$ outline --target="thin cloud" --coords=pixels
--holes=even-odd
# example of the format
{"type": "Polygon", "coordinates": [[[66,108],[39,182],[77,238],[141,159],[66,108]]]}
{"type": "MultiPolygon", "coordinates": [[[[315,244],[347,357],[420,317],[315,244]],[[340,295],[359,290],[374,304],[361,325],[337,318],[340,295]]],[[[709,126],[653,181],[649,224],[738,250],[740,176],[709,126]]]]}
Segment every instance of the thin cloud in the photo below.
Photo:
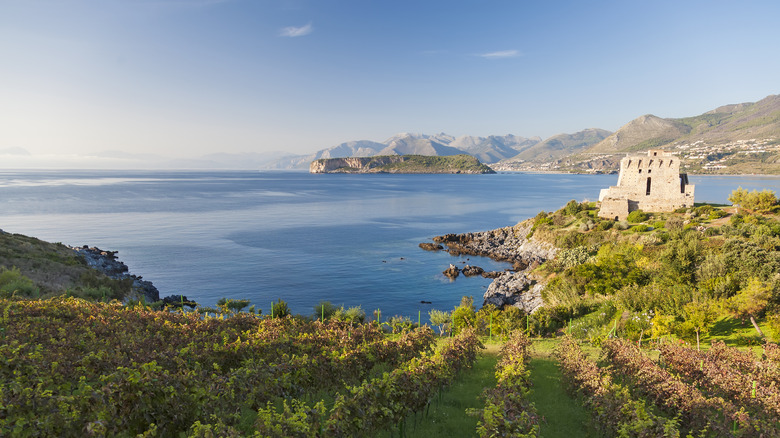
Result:
{"type": "Polygon", "coordinates": [[[494,59],[511,58],[520,56],[520,52],[517,50],[506,50],[504,51],[500,51],[490,52],[478,55],[479,56],[488,59],[494,59]]]}
{"type": "Polygon", "coordinates": [[[279,35],[283,37],[299,37],[304,36],[309,34],[313,31],[313,27],[311,23],[299,27],[293,26],[286,27],[281,30],[279,35]]]}

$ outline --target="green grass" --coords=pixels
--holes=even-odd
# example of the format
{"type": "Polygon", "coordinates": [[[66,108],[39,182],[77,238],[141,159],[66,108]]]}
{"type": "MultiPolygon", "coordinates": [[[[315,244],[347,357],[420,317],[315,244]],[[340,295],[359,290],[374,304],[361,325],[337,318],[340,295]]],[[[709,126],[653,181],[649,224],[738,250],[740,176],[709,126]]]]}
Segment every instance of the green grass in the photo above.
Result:
{"type": "MultiPolygon", "coordinates": [[[[408,418],[405,427],[405,436],[412,438],[417,437],[429,438],[438,437],[475,437],[478,418],[465,413],[470,409],[481,409],[484,405],[484,400],[480,396],[484,390],[496,386],[495,369],[501,344],[488,343],[473,368],[464,372],[451,387],[442,392],[441,399],[433,402],[427,416],[419,415],[408,418]]],[[[561,376],[555,360],[551,355],[553,349],[559,342],[554,339],[534,339],[530,368],[530,377],[533,384],[530,398],[535,404],[541,419],[541,436],[545,438],[562,437],[566,438],[599,436],[589,425],[589,414],[578,400],[569,396],[561,387],[561,376]]],[[[598,356],[599,348],[586,348],[586,352],[592,356],[598,356]]],[[[400,436],[400,431],[396,429],[392,432],[392,436],[400,436]]]]}
{"type": "MultiPolygon", "coordinates": [[[[480,396],[485,388],[496,386],[495,371],[500,345],[495,343],[486,343],[486,348],[479,356],[475,365],[471,369],[464,371],[450,387],[442,391],[440,399],[434,400],[426,416],[420,415],[407,417],[405,428],[406,437],[412,438],[419,437],[423,438],[446,437],[475,437],[478,417],[466,414],[467,409],[481,409],[484,405],[484,401],[480,396]]],[[[399,436],[399,431],[395,430],[392,436],[399,436]]]]}
{"type": "MultiPolygon", "coordinates": [[[[550,339],[535,340],[530,367],[530,378],[533,384],[530,399],[535,405],[541,420],[540,425],[540,436],[544,438],[555,438],[594,437],[598,436],[595,430],[589,426],[589,414],[579,401],[569,396],[564,390],[561,383],[561,375],[555,359],[551,355],[553,348],[558,344],[558,340],[550,339]]],[[[589,355],[597,353],[598,349],[593,349],[587,351],[589,355]]]]}

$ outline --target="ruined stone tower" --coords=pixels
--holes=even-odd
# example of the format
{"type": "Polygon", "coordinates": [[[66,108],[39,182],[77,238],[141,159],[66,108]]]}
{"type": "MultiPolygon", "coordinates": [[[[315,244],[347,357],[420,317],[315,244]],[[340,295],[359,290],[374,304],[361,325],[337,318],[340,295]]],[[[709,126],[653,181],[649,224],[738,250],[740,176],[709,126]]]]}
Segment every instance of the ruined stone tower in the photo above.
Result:
{"type": "Polygon", "coordinates": [[[694,206],[694,185],[690,185],[686,174],[679,173],[680,165],[679,159],[670,153],[659,150],[650,150],[645,154],[628,155],[621,160],[620,171],[617,185],[601,190],[599,198],[601,205],[599,212],[599,217],[614,219],[625,219],[631,211],[640,209],[649,212],[670,212],[679,208],[694,206]]]}

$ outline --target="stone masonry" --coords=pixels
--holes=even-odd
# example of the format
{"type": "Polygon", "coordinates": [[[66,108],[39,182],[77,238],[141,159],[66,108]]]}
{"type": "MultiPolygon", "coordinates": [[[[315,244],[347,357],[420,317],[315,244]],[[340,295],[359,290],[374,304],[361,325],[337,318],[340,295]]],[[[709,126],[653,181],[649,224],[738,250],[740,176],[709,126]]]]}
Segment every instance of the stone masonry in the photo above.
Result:
{"type": "Polygon", "coordinates": [[[601,190],[599,198],[601,205],[599,212],[599,217],[624,220],[630,212],[640,209],[649,212],[670,212],[683,207],[691,207],[694,203],[694,190],[695,186],[688,183],[687,174],[680,174],[680,160],[672,154],[659,150],[649,150],[646,155],[642,154],[628,155],[621,160],[620,171],[617,185],[601,190]]]}

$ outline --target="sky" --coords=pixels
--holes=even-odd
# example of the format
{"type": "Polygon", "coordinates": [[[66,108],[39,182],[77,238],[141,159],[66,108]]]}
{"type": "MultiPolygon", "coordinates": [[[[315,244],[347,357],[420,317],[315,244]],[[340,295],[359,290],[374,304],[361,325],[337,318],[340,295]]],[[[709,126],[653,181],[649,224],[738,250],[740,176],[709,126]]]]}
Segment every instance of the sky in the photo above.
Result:
{"type": "Polygon", "coordinates": [[[117,156],[154,154],[180,159],[215,153],[310,153],[351,140],[382,141],[399,132],[481,136],[509,134],[546,137],[595,127],[612,131],[644,113],[670,118],[697,115],[728,103],[753,102],[780,91],[780,1],[665,1],[391,0],[0,0],[0,168],[14,166],[9,154],[56,157],[61,162],[99,154],[117,156]]]}

